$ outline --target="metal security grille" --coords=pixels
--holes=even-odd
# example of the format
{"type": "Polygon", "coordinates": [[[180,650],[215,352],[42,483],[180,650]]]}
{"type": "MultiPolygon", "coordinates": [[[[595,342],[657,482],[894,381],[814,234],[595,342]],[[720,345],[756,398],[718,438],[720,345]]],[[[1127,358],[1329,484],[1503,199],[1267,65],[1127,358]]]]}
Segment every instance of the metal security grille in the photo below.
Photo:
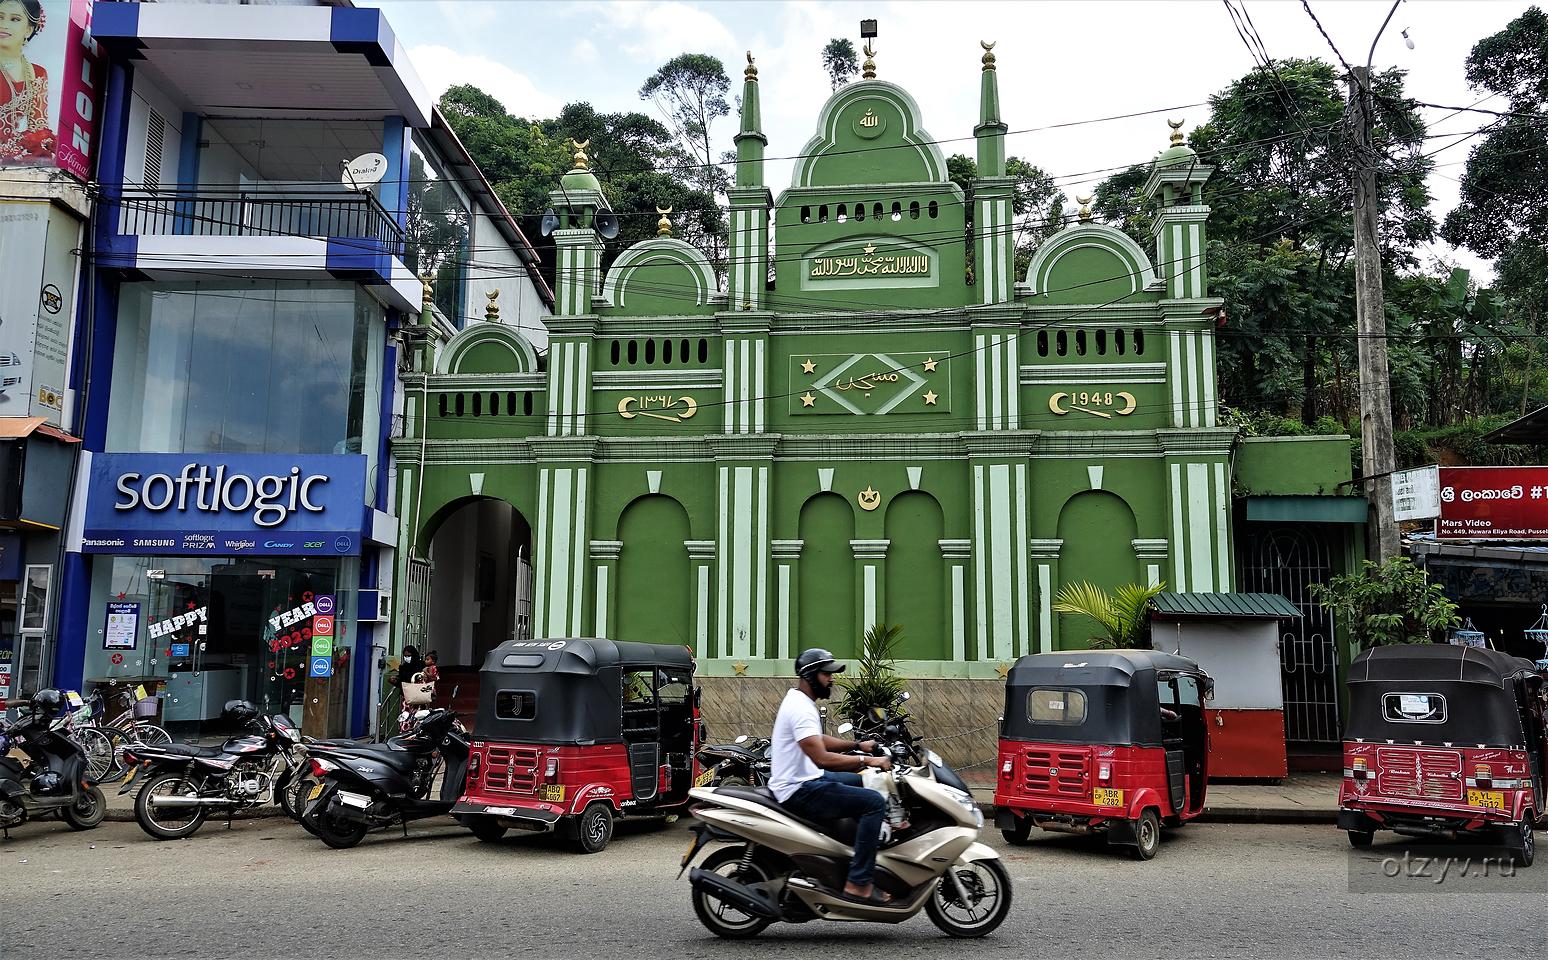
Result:
{"type": "Polygon", "coordinates": [[[403,646],[412,645],[421,649],[425,648],[428,604],[430,596],[432,565],[429,561],[410,559],[407,574],[407,590],[404,627],[403,646]]]}
{"type": "Polygon", "coordinates": [[[1332,744],[1341,741],[1337,656],[1333,615],[1308,596],[1308,588],[1333,576],[1332,550],[1324,531],[1314,526],[1276,527],[1250,524],[1241,580],[1245,591],[1278,593],[1298,606],[1302,618],[1279,620],[1280,646],[1287,740],[1293,744],[1332,744]]]}

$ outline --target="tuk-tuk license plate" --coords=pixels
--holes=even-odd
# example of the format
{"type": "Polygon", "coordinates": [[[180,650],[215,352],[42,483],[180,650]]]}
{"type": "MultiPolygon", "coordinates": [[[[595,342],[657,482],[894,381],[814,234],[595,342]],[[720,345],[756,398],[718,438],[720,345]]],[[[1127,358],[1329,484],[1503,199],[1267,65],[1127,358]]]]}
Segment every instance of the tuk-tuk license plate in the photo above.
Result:
{"type": "Polygon", "coordinates": [[[1485,791],[1468,789],[1467,794],[1467,805],[1472,806],[1503,810],[1505,808],[1504,795],[1502,791],[1485,791]]]}
{"type": "Polygon", "coordinates": [[[704,770],[694,781],[694,787],[702,787],[710,783],[713,779],[716,768],[712,766],[704,770]]]}
{"type": "Polygon", "coordinates": [[[1093,788],[1092,803],[1097,806],[1119,807],[1123,806],[1123,790],[1112,788],[1093,788]]]}
{"type": "Polygon", "coordinates": [[[546,785],[542,788],[542,792],[541,796],[544,801],[553,802],[563,802],[565,798],[565,786],[561,784],[559,785],[546,785]]]}

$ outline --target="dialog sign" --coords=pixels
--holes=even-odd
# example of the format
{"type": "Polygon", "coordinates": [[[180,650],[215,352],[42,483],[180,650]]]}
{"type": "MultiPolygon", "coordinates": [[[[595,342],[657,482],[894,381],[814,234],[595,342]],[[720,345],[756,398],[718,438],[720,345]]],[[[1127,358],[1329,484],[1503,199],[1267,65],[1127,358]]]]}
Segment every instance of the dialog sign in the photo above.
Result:
{"type": "Polygon", "coordinates": [[[1440,512],[1436,528],[1437,537],[1447,539],[1548,539],[1548,466],[1521,467],[1440,467],[1440,512]]]}

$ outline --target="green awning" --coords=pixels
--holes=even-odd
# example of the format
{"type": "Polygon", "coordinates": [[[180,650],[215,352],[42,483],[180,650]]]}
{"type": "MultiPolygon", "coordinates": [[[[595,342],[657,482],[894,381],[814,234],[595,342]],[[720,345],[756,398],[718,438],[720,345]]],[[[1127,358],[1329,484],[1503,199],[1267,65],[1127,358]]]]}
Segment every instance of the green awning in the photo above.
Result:
{"type": "Polygon", "coordinates": [[[1298,618],[1302,615],[1297,607],[1282,595],[1266,593],[1187,593],[1163,592],[1152,599],[1151,608],[1154,615],[1163,619],[1265,619],[1298,618]]]}
{"type": "Polygon", "coordinates": [[[1367,521],[1368,507],[1366,498],[1355,496],[1322,496],[1298,495],[1294,496],[1250,496],[1246,498],[1246,519],[1250,521],[1363,524],[1367,521]]]}

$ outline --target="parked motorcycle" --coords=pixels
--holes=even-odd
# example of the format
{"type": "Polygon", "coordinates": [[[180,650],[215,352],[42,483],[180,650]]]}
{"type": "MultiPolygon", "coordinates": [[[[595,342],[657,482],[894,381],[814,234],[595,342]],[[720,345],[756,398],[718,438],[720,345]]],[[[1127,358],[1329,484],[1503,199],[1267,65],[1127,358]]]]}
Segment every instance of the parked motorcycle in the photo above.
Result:
{"type": "Polygon", "coordinates": [[[250,732],[230,738],[220,745],[205,747],[181,744],[135,745],[126,749],[124,762],[134,769],[118,792],[122,796],[141,780],[145,781],[135,801],[135,818],[146,833],[158,840],[182,839],[196,833],[213,810],[222,810],[229,816],[236,811],[277,801],[288,810],[293,794],[287,788],[298,772],[297,750],[302,736],[286,715],[264,716],[246,700],[230,700],[224,707],[222,718],[250,732]]]}
{"type": "Polygon", "coordinates": [[[783,809],[768,789],[751,787],[695,788],[690,795],[700,802],[689,812],[701,822],[693,828],[694,840],[681,864],[685,871],[707,842],[722,841],[734,844],[715,851],[689,873],[694,911],[708,929],[725,939],[753,938],[775,921],[800,922],[828,920],[900,923],[924,910],[939,929],[952,937],[979,938],[997,929],[1009,912],[1012,895],[1011,877],[996,851],[979,841],[985,820],[964,783],[934,752],[900,740],[887,748],[894,761],[892,772],[876,775],[903,804],[907,823],[896,832],[885,831],[875,870],[875,885],[894,899],[884,904],[867,904],[842,895],[852,849],[855,821],[821,826],[783,809]]]}
{"type": "Polygon", "coordinates": [[[702,771],[695,786],[761,786],[767,783],[770,772],[770,739],[740,735],[732,743],[712,744],[702,747],[697,756],[702,771]]]}
{"type": "Polygon", "coordinates": [[[448,814],[463,792],[471,744],[467,730],[453,711],[442,708],[428,711],[406,733],[384,744],[308,744],[311,772],[318,780],[307,799],[302,820],[307,829],[335,850],[357,846],[369,830],[400,823],[406,832],[409,821],[448,814]],[[439,795],[431,796],[434,779],[443,759],[445,768],[439,795]]]}
{"type": "Polygon", "coordinates": [[[22,712],[17,721],[0,729],[0,830],[8,830],[29,820],[58,815],[75,831],[97,827],[106,815],[106,800],[100,788],[86,777],[86,758],[80,746],[63,734],[50,728],[65,701],[58,689],[39,690],[29,701],[11,704],[22,712]],[[25,761],[9,756],[13,749],[25,754],[25,761]]]}

